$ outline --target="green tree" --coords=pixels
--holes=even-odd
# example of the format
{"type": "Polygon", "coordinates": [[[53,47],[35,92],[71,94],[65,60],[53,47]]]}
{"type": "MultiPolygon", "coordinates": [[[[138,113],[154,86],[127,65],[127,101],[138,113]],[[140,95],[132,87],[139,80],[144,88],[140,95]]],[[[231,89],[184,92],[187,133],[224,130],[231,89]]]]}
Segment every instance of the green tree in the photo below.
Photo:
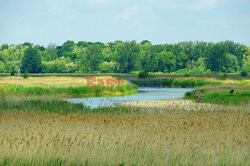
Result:
{"type": "Polygon", "coordinates": [[[4,73],[5,71],[5,66],[4,62],[0,60],[0,73],[4,73]]]}
{"type": "Polygon", "coordinates": [[[238,59],[236,58],[237,57],[229,53],[225,53],[224,56],[224,65],[223,72],[226,73],[233,72],[237,72],[239,68],[237,67],[239,67],[238,63],[238,59]]]}
{"type": "Polygon", "coordinates": [[[23,56],[22,61],[21,72],[38,73],[42,72],[41,71],[42,64],[41,60],[41,56],[40,56],[37,48],[35,48],[29,47],[29,48],[25,50],[24,54],[24,58],[23,56]]]}
{"type": "Polygon", "coordinates": [[[248,51],[249,51],[247,55],[244,60],[244,64],[242,68],[242,70],[244,70],[248,72],[249,74],[250,72],[250,47],[248,47],[248,51]]]}
{"type": "Polygon", "coordinates": [[[73,51],[73,46],[75,45],[74,41],[69,40],[65,42],[64,42],[62,46],[64,51],[69,52],[73,51]]]}
{"type": "Polygon", "coordinates": [[[26,42],[22,44],[24,45],[22,46],[32,47],[33,44],[28,42],[26,42]]]}
{"type": "Polygon", "coordinates": [[[155,68],[158,68],[154,70],[161,72],[164,72],[167,64],[166,65],[167,59],[167,52],[165,51],[163,51],[157,54],[157,65],[155,65],[155,68]]]}
{"type": "Polygon", "coordinates": [[[87,71],[98,71],[99,69],[100,62],[102,53],[101,47],[98,45],[92,45],[88,46],[85,52],[86,58],[86,63],[85,63],[87,67],[87,71]]]}
{"type": "Polygon", "coordinates": [[[166,66],[168,70],[169,73],[173,72],[175,70],[176,66],[176,56],[171,52],[167,52],[166,57],[167,58],[166,62],[166,66]]]}
{"type": "Polygon", "coordinates": [[[76,58],[74,61],[74,62],[77,66],[77,72],[82,73],[88,72],[87,71],[87,61],[85,52],[86,52],[87,47],[77,46],[75,46],[73,50],[73,54],[75,54],[76,58]]]}
{"type": "Polygon", "coordinates": [[[70,60],[70,58],[61,57],[57,59],[56,60],[47,62],[43,62],[43,72],[46,73],[74,73],[76,71],[77,67],[77,65],[70,60]]]}
{"type": "MultiPolygon", "coordinates": [[[[24,53],[27,48],[32,48],[37,50],[41,58],[42,56],[42,64],[43,72],[88,72],[99,71],[106,72],[113,71],[112,67],[113,63],[117,64],[116,72],[129,72],[137,70],[137,71],[156,72],[160,71],[165,72],[180,72],[199,73],[203,72],[207,73],[209,70],[213,73],[224,72],[236,72],[245,68],[249,69],[249,50],[245,45],[231,41],[225,41],[217,43],[207,42],[194,42],[190,41],[173,44],[164,44],[152,45],[149,40],[145,40],[140,43],[133,41],[128,42],[118,41],[106,43],[96,42],[90,42],[80,41],[76,44],[72,41],[68,40],[61,46],[57,46],[51,43],[47,48],[37,45],[33,47],[33,44],[27,42],[23,44],[15,45],[11,45],[3,44],[0,48],[0,59],[4,64],[4,71],[7,72],[15,71],[22,66],[22,59],[24,59],[24,53]]],[[[37,59],[32,57],[29,59],[37,59]]]]}
{"type": "Polygon", "coordinates": [[[177,54],[176,59],[176,67],[177,71],[178,69],[182,69],[186,67],[188,61],[188,57],[185,53],[181,52],[180,54],[177,54]]]}
{"type": "Polygon", "coordinates": [[[57,51],[58,57],[62,57],[62,56],[71,58],[72,59],[76,58],[72,52],[75,44],[74,41],[69,40],[65,42],[64,42],[62,46],[57,46],[56,49],[57,47],[57,51]]]}
{"type": "Polygon", "coordinates": [[[50,61],[54,60],[58,58],[57,51],[59,50],[56,49],[56,45],[54,44],[49,44],[47,48],[45,49],[45,53],[43,59],[46,61],[50,61]]]}
{"type": "Polygon", "coordinates": [[[25,47],[19,45],[15,46],[16,45],[12,45],[7,48],[9,49],[5,49],[1,51],[0,52],[0,60],[4,62],[5,66],[5,72],[9,72],[13,71],[17,72],[17,69],[20,68],[21,64],[21,60],[24,55],[24,51],[29,47],[25,46],[25,47]]]}
{"type": "Polygon", "coordinates": [[[79,41],[77,44],[78,47],[87,47],[88,45],[88,43],[84,41],[79,41]]]}
{"type": "Polygon", "coordinates": [[[147,43],[143,45],[142,46],[140,50],[140,59],[139,59],[141,63],[142,69],[143,71],[148,72],[152,71],[153,66],[153,62],[155,61],[153,56],[151,52],[151,44],[147,43]]]}
{"type": "Polygon", "coordinates": [[[244,64],[244,58],[246,57],[248,50],[248,49],[245,45],[238,43],[236,43],[232,41],[227,40],[227,41],[220,42],[220,43],[225,50],[226,50],[226,52],[235,56],[236,56],[236,57],[238,61],[238,65],[239,63],[240,69],[244,64]]]}
{"type": "Polygon", "coordinates": [[[105,61],[100,65],[100,71],[104,73],[110,73],[117,72],[119,68],[119,66],[117,62],[112,62],[114,61],[109,62],[105,61]]]}
{"type": "Polygon", "coordinates": [[[219,72],[223,70],[225,51],[225,50],[220,43],[218,43],[209,48],[207,50],[205,53],[205,59],[206,67],[211,70],[212,73],[214,74],[219,72]]]}
{"type": "Polygon", "coordinates": [[[195,74],[207,74],[211,73],[211,71],[207,69],[206,70],[205,62],[205,58],[200,58],[196,61],[195,62],[192,70],[186,73],[195,74]]]}
{"type": "Polygon", "coordinates": [[[130,41],[132,42],[127,42],[119,44],[117,51],[117,61],[120,65],[120,72],[124,73],[128,73],[135,69],[136,60],[137,60],[139,52],[140,52],[139,47],[135,41],[130,41]]]}
{"type": "Polygon", "coordinates": [[[8,44],[4,44],[2,45],[0,50],[8,49],[9,48],[8,44]]]}
{"type": "Polygon", "coordinates": [[[144,45],[148,43],[149,44],[151,45],[151,42],[147,40],[143,40],[140,44],[144,45]]]}

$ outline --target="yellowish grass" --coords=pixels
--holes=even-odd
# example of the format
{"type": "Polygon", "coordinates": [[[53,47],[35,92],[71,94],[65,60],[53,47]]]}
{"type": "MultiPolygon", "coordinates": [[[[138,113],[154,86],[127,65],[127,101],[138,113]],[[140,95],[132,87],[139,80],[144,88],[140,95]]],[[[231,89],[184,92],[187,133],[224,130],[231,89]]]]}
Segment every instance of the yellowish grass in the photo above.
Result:
{"type": "Polygon", "coordinates": [[[250,85],[250,81],[249,79],[243,80],[233,80],[228,78],[224,80],[218,80],[217,78],[213,77],[197,77],[193,76],[191,77],[180,77],[175,79],[180,80],[184,80],[182,79],[187,80],[192,79],[197,80],[204,79],[210,81],[219,81],[223,83],[224,84],[242,84],[243,81],[245,84],[246,85],[250,85]]]}
{"type": "Polygon", "coordinates": [[[127,165],[137,164],[138,165],[174,165],[179,164],[212,165],[219,164],[234,165],[245,165],[249,164],[249,113],[245,112],[228,111],[210,112],[198,111],[185,113],[181,110],[160,114],[142,115],[134,114],[112,116],[108,115],[89,114],[81,115],[72,115],[38,114],[15,112],[0,112],[0,159],[4,157],[27,159],[34,157],[43,160],[48,160],[57,157],[78,163],[87,161],[91,165],[99,165],[123,163],[127,165]]]}
{"type": "Polygon", "coordinates": [[[190,77],[179,77],[175,79],[180,80],[184,80],[182,79],[188,80],[192,79],[196,80],[199,79],[203,79],[213,81],[219,81],[214,77],[198,77],[192,76],[190,77]]]}
{"type": "Polygon", "coordinates": [[[231,92],[229,91],[233,89],[237,92],[238,91],[242,91],[249,92],[250,90],[250,85],[246,84],[248,85],[241,84],[229,83],[224,83],[226,84],[214,85],[208,85],[202,86],[197,89],[201,90],[205,90],[209,92],[220,92],[218,91],[231,92]]]}
{"type": "MultiPolygon", "coordinates": [[[[82,77],[60,77],[53,76],[49,77],[30,77],[27,79],[20,77],[20,79],[16,78],[18,77],[0,77],[0,86],[9,85],[22,85],[28,87],[34,86],[45,87],[67,87],[86,86],[87,84],[87,79],[82,77]]],[[[118,79],[110,76],[96,76],[96,79],[100,79],[104,80],[104,84],[107,79],[118,79]]],[[[97,81],[93,83],[97,84],[97,81]]],[[[123,83],[126,83],[126,81],[124,80],[125,82],[123,83]]]]}
{"type": "Polygon", "coordinates": [[[205,111],[212,111],[224,109],[234,111],[241,111],[245,110],[245,111],[249,110],[248,105],[242,106],[229,106],[213,104],[202,103],[198,103],[192,100],[182,99],[167,99],[163,100],[154,100],[146,101],[148,100],[131,101],[127,102],[119,103],[117,105],[129,107],[134,107],[146,109],[163,110],[176,111],[174,110],[191,111],[195,110],[198,111],[200,110],[205,111]]]}

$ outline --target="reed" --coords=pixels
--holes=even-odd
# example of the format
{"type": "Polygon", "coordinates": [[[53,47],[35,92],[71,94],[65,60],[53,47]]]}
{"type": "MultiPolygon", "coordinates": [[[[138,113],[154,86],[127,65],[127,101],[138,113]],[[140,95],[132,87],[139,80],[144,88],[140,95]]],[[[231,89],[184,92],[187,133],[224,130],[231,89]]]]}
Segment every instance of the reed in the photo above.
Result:
{"type": "Polygon", "coordinates": [[[101,107],[93,109],[91,109],[87,107],[82,104],[70,103],[66,101],[59,98],[53,98],[50,96],[45,96],[41,97],[37,96],[20,97],[14,96],[16,97],[10,96],[0,96],[0,111],[7,112],[11,112],[15,111],[22,112],[43,113],[47,113],[68,114],[107,114],[118,115],[133,113],[139,113],[142,111],[138,109],[133,109],[125,107],[119,107],[119,109],[112,108],[106,107],[101,107]]]}
{"type": "MultiPolygon", "coordinates": [[[[209,84],[198,88],[204,95],[200,102],[212,102],[219,103],[216,97],[232,99],[239,106],[219,106],[211,104],[197,104],[191,101],[183,103],[170,104],[164,107],[157,103],[153,105],[152,101],[144,101],[143,107],[136,107],[124,106],[97,108],[92,110],[81,104],[73,104],[60,99],[65,94],[71,96],[85,93],[84,89],[77,89],[83,82],[83,78],[72,79],[63,77],[53,81],[45,76],[44,80],[39,78],[18,81],[4,78],[0,80],[1,91],[0,96],[0,165],[124,165],[249,165],[250,161],[249,154],[249,87],[246,83],[232,84],[227,83],[217,84],[209,84]],[[232,89],[236,91],[232,94],[228,93],[232,89]],[[239,101],[244,101],[240,105],[239,101]]],[[[205,82],[192,81],[182,83],[178,80],[178,86],[207,84],[205,82]]],[[[173,85],[177,80],[168,80],[165,84],[173,85]]],[[[128,90],[124,87],[120,92],[124,93],[128,90]]]]}
{"type": "MultiPolygon", "coordinates": [[[[137,114],[133,113],[125,114],[101,114],[97,113],[75,114],[67,114],[63,115],[51,113],[40,113],[9,111],[0,111],[0,115],[1,119],[0,124],[0,163],[3,165],[248,165],[250,161],[248,147],[249,134],[248,130],[249,122],[249,113],[242,111],[233,111],[225,109],[220,109],[211,111],[195,110],[186,111],[180,109],[167,110],[163,113],[137,114]]],[[[107,108],[116,110],[122,108],[107,108]]]]}

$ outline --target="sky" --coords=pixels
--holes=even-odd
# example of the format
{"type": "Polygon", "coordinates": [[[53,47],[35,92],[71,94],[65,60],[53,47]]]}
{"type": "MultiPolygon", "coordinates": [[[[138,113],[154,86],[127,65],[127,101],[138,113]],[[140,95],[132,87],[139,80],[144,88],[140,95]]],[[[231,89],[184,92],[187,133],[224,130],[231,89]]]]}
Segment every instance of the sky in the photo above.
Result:
{"type": "Polygon", "coordinates": [[[148,40],[155,44],[176,43],[182,41],[199,41],[216,42],[230,40],[250,46],[250,0],[0,0],[0,44],[20,44],[25,42],[29,42],[46,46],[50,43],[54,43],[60,45],[68,40],[79,41],[88,41],[113,42],[117,40],[128,41],[134,40],[140,42],[143,40],[148,40]]]}

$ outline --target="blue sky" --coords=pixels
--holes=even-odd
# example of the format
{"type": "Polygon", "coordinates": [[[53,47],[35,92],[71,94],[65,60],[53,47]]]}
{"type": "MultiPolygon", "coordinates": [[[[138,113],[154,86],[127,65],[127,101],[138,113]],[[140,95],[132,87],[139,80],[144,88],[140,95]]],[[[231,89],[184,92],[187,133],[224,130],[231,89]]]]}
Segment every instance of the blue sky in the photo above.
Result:
{"type": "Polygon", "coordinates": [[[0,0],[0,44],[6,43],[11,44],[19,44],[27,41],[32,43],[46,46],[50,43],[55,43],[59,45],[68,40],[81,41],[92,41],[111,42],[117,40],[135,40],[139,42],[145,39],[150,41],[154,44],[167,43],[175,43],[181,41],[211,41],[215,42],[227,40],[231,40],[245,44],[250,46],[250,0],[0,0]]]}

